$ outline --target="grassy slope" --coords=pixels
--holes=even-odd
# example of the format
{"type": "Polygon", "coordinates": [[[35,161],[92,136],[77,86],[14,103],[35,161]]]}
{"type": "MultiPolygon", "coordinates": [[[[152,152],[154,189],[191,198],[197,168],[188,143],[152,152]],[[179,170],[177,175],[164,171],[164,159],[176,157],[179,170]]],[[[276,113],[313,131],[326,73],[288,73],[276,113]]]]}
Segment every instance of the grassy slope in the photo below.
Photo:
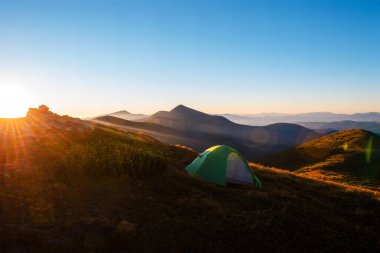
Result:
{"type": "Polygon", "coordinates": [[[380,215],[379,194],[357,188],[348,188],[299,177],[290,173],[265,168],[252,164],[264,185],[261,189],[245,186],[218,187],[190,177],[182,169],[197,155],[190,150],[164,145],[144,135],[132,133],[127,134],[108,128],[98,127],[80,134],[55,130],[41,138],[29,141],[23,152],[16,152],[24,140],[7,140],[15,148],[11,150],[2,141],[0,150],[8,162],[2,162],[0,193],[0,247],[2,251],[63,252],[246,252],[255,248],[259,251],[278,252],[362,251],[373,252],[380,249],[380,215]]]}
{"type": "Polygon", "coordinates": [[[356,185],[365,185],[377,189],[380,184],[380,137],[368,131],[355,129],[351,130],[342,131],[310,141],[281,153],[267,158],[266,164],[308,175],[320,178],[324,178],[341,182],[346,182],[356,185]]]}

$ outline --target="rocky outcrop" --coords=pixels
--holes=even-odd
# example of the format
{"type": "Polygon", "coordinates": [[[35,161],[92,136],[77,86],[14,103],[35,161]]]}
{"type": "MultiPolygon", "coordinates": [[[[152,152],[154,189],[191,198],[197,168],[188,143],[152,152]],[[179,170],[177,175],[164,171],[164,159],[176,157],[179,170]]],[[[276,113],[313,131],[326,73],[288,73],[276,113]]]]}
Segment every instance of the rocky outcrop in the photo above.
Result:
{"type": "Polygon", "coordinates": [[[29,109],[26,116],[28,120],[46,122],[50,122],[56,120],[59,116],[50,111],[49,107],[45,106],[47,105],[42,105],[38,107],[40,108],[29,108],[29,109]]]}
{"type": "Polygon", "coordinates": [[[26,118],[28,122],[32,125],[37,126],[42,129],[48,129],[52,128],[57,129],[69,131],[79,131],[81,132],[91,127],[87,123],[79,119],[70,117],[66,115],[62,116],[59,115],[50,111],[49,107],[45,105],[42,105],[37,108],[29,108],[26,118]]]}

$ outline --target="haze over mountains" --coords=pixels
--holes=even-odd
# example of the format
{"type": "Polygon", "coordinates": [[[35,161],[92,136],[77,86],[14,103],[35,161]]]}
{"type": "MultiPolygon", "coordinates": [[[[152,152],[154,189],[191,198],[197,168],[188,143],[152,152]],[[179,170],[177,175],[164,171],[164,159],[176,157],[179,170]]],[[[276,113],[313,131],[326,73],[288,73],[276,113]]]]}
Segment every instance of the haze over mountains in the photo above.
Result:
{"type": "Polygon", "coordinates": [[[331,122],[304,122],[298,123],[301,125],[310,129],[316,129],[335,130],[337,131],[342,130],[357,129],[361,129],[369,131],[374,133],[378,135],[380,135],[380,123],[378,122],[365,122],[353,121],[345,120],[347,121],[331,122]]]}
{"type": "Polygon", "coordinates": [[[107,115],[112,116],[120,118],[127,120],[137,120],[145,118],[149,117],[147,116],[149,115],[141,114],[134,114],[129,112],[125,110],[120,111],[116,112],[107,115]]]}
{"type": "Polygon", "coordinates": [[[237,124],[221,116],[208,114],[200,112],[182,105],[180,105],[169,111],[160,111],[147,118],[138,120],[138,122],[134,122],[111,116],[104,116],[96,118],[95,121],[116,125],[120,127],[136,130],[140,130],[152,135],[162,141],[168,143],[185,145],[200,151],[217,144],[224,144],[232,146],[241,151],[248,159],[257,160],[266,155],[275,153],[310,140],[320,137],[322,135],[303,127],[295,124],[281,123],[264,126],[252,126],[237,124]]]}
{"type": "Polygon", "coordinates": [[[119,111],[103,115],[101,115],[93,117],[86,117],[82,119],[86,120],[90,120],[99,117],[107,116],[111,116],[127,120],[132,120],[130,121],[139,120],[148,117],[148,115],[142,114],[137,114],[131,113],[125,110],[120,110],[122,111],[119,111]]]}
{"type": "Polygon", "coordinates": [[[265,125],[282,122],[290,123],[311,122],[326,122],[349,121],[374,122],[380,121],[380,113],[376,112],[363,113],[347,114],[337,114],[329,112],[310,112],[312,113],[290,114],[269,113],[257,114],[244,115],[232,114],[220,114],[234,122],[242,124],[253,125],[265,125]]]}
{"type": "MultiPolygon", "coordinates": [[[[380,113],[376,112],[348,114],[337,114],[329,112],[310,112],[312,113],[292,114],[272,113],[250,114],[241,115],[237,114],[221,114],[215,116],[221,116],[235,123],[244,125],[259,126],[263,126],[278,123],[294,123],[316,131],[321,134],[327,134],[342,130],[359,129],[370,131],[377,134],[380,134],[380,113]]],[[[157,118],[166,117],[164,111],[161,111],[151,116],[143,114],[134,114],[124,110],[112,113],[106,115],[113,116],[127,120],[144,122],[149,117],[151,118],[147,121],[154,123],[157,122],[157,118]]],[[[164,124],[168,124],[168,119],[166,119],[164,124]]],[[[171,124],[178,124],[178,122],[174,123],[172,119],[171,124]]]]}

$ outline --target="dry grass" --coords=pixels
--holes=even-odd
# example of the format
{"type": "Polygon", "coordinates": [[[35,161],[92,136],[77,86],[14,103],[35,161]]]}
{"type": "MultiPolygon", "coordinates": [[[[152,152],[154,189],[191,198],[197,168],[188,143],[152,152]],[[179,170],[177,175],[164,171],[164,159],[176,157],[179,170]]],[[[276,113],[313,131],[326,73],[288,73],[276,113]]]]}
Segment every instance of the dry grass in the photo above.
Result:
{"type": "Polygon", "coordinates": [[[325,185],[323,184],[331,185],[332,189],[336,189],[339,191],[353,192],[369,194],[375,199],[380,201],[380,192],[377,190],[372,190],[365,187],[356,186],[354,185],[350,185],[346,183],[341,183],[333,180],[329,180],[328,177],[322,177],[320,176],[322,173],[318,171],[313,171],[310,173],[302,173],[302,174],[273,167],[268,167],[264,165],[256,163],[250,163],[251,168],[258,171],[262,173],[266,173],[278,175],[286,177],[293,177],[293,179],[298,180],[299,178],[312,180],[314,184],[314,182],[318,184],[325,185]]]}
{"type": "Polygon", "coordinates": [[[182,147],[168,146],[133,133],[124,133],[111,129],[93,129],[95,135],[77,135],[70,133],[58,135],[59,131],[53,136],[63,138],[60,142],[53,138],[42,138],[35,147],[28,144],[22,154],[16,152],[18,159],[8,160],[7,175],[2,174],[0,188],[0,248],[2,252],[249,252],[254,250],[262,252],[375,252],[380,250],[380,202],[377,194],[368,190],[347,187],[334,183],[329,183],[253,164],[254,170],[263,182],[263,188],[231,185],[225,188],[213,185],[187,175],[183,169],[197,154],[182,147]],[[167,168],[151,166],[152,174],[146,173],[145,167],[136,170],[130,162],[119,175],[112,164],[123,165],[125,160],[113,157],[109,151],[100,161],[96,168],[100,173],[96,176],[80,172],[69,180],[59,177],[44,166],[47,159],[25,160],[24,154],[40,151],[37,156],[41,156],[43,150],[49,154],[50,161],[59,166],[66,156],[58,155],[65,151],[75,157],[69,169],[72,176],[79,167],[75,164],[82,164],[86,167],[92,154],[102,147],[92,144],[108,142],[120,152],[120,157],[129,156],[132,149],[135,157],[146,157],[146,152],[155,157],[166,157],[167,168]],[[24,163],[12,163],[21,158],[24,163]],[[23,165],[29,165],[29,170],[23,170],[23,165]],[[114,171],[113,175],[106,175],[108,170],[114,171]],[[91,152],[83,152],[89,148],[91,152]]]}
{"type": "Polygon", "coordinates": [[[333,181],[350,185],[359,186],[378,191],[380,190],[380,137],[367,131],[356,129],[354,130],[342,131],[310,141],[285,151],[279,154],[268,157],[264,163],[271,166],[292,171],[312,178],[323,179],[329,182],[333,181]]]}

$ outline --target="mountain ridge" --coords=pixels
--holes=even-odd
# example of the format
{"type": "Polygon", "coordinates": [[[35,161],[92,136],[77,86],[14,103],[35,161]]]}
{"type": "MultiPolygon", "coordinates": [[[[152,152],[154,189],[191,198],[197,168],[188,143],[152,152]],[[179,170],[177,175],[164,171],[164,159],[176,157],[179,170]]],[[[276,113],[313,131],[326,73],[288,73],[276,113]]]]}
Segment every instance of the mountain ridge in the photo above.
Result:
{"type": "Polygon", "coordinates": [[[113,116],[128,120],[137,120],[142,119],[148,117],[148,115],[142,114],[138,114],[130,113],[130,112],[126,110],[123,110],[119,111],[108,114],[106,115],[113,116]]]}
{"type": "Polygon", "coordinates": [[[375,121],[380,121],[380,113],[376,112],[361,113],[347,114],[339,114],[328,112],[309,112],[311,113],[289,114],[247,114],[242,115],[240,114],[218,114],[224,116],[234,122],[242,124],[253,125],[266,125],[274,123],[283,122],[291,123],[310,122],[330,122],[343,121],[347,120],[368,122],[375,121]]]}
{"type": "Polygon", "coordinates": [[[359,121],[345,120],[346,121],[328,122],[300,122],[299,124],[310,129],[327,129],[344,130],[357,129],[361,129],[369,131],[374,133],[378,135],[380,135],[380,122],[369,121],[363,122],[359,121]]]}
{"type": "Polygon", "coordinates": [[[191,147],[199,152],[213,145],[224,144],[232,146],[238,149],[247,157],[254,160],[258,159],[265,154],[279,151],[301,143],[321,136],[321,135],[300,125],[288,123],[275,124],[263,127],[259,126],[252,126],[237,124],[221,116],[211,115],[193,109],[183,105],[179,105],[169,111],[160,111],[145,119],[139,120],[139,126],[130,122],[116,121],[111,118],[100,118],[94,119],[102,122],[106,122],[124,127],[145,130],[162,141],[174,144],[179,144],[191,147]],[[169,129],[174,130],[172,135],[169,129]],[[171,143],[175,140],[178,143],[171,143]]]}

